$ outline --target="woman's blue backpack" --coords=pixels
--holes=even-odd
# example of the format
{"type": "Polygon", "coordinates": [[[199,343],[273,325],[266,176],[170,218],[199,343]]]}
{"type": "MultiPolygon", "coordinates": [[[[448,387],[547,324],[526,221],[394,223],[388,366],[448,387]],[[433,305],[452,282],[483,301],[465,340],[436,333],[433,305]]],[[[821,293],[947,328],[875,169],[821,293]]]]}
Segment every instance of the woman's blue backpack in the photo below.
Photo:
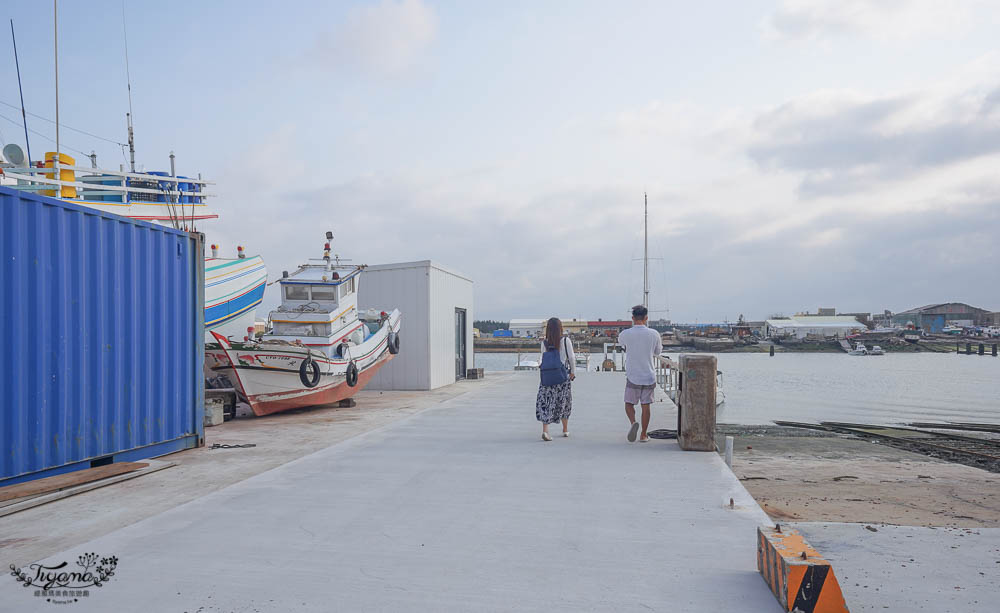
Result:
{"type": "Polygon", "coordinates": [[[541,386],[553,386],[565,383],[568,379],[568,374],[566,366],[562,362],[558,348],[546,344],[546,350],[542,356],[540,367],[541,386]]]}

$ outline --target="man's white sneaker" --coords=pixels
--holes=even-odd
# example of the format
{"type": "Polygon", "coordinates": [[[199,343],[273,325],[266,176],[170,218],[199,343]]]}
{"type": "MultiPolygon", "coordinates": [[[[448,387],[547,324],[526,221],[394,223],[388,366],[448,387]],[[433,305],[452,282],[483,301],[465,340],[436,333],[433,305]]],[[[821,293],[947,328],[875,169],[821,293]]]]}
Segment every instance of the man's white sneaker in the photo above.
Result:
{"type": "Polygon", "coordinates": [[[628,442],[635,442],[640,426],[639,422],[633,422],[628,433],[627,438],[628,442]]]}

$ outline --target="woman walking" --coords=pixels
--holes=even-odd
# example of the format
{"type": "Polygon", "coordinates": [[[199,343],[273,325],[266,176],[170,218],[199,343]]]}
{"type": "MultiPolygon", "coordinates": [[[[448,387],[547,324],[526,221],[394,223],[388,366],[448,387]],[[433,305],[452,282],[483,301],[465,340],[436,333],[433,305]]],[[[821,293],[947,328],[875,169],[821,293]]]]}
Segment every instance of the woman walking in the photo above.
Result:
{"type": "Polygon", "coordinates": [[[572,409],[571,382],[575,377],[575,358],[572,343],[568,337],[564,337],[561,321],[554,317],[547,320],[544,340],[541,345],[542,357],[540,371],[540,383],[536,401],[536,419],[542,423],[542,441],[553,440],[548,431],[549,424],[562,422],[563,437],[569,437],[568,422],[572,409]]]}

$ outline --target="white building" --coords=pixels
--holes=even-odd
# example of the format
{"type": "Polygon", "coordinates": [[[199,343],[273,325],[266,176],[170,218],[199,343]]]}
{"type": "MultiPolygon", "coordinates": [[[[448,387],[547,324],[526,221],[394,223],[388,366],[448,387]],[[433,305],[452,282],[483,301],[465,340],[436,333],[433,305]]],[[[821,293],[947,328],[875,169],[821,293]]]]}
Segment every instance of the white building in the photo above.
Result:
{"type": "Polygon", "coordinates": [[[765,337],[772,337],[793,336],[799,338],[804,338],[808,335],[833,336],[840,338],[868,329],[853,316],[796,316],[786,319],[770,319],[765,322],[764,331],[765,337]]]}
{"type": "Polygon", "coordinates": [[[359,309],[373,308],[387,311],[398,307],[402,315],[402,328],[400,334],[400,352],[390,363],[378,371],[367,387],[380,390],[430,390],[452,383],[466,376],[467,370],[474,367],[473,336],[473,280],[435,262],[424,261],[368,266],[362,274],[358,297],[359,309]]]}
{"type": "Polygon", "coordinates": [[[544,326],[547,319],[511,319],[509,323],[509,328],[514,337],[531,338],[540,338],[544,333],[544,326]]]}

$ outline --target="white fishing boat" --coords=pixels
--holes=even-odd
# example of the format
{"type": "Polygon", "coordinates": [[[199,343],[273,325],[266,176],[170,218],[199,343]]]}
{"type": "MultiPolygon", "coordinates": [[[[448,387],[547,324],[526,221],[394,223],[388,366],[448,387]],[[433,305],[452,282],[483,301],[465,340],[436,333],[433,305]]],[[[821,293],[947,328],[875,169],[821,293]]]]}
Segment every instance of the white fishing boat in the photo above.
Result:
{"type": "Polygon", "coordinates": [[[533,359],[534,353],[529,356],[521,357],[520,353],[518,353],[517,361],[514,368],[515,371],[539,370],[540,366],[540,361],[533,359]]]}
{"type": "Polygon", "coordinates": [[[880,356],[885,354],[884,350],[878,345],[874,345],[868,354],[874,356],[880,356]]]}
{"type": "Polygon", "coordinates": [[[858,342],[855,347],[855,348],[849,351],[847,355],[856,356],[863,356],[868,355],[869,352],[864,344],[860,342],[858,342]]]}
{"type": "Polygon", "coordinates": [[[217,349],[207,351],[213,371],[227,376],[245,395],[255,415],[264,415],[301,407],[334,403],[352,396],[369,382],[376,372],[399,352],[400,311],[358,311],[357,295],[364,266],[346,265],[331,261],[329,241],[320,264],[303,264],[295,272],[280,279],[282,303],[268,316],[273,330],[259,338],[233,342],[216,333],[217,349]]]}

